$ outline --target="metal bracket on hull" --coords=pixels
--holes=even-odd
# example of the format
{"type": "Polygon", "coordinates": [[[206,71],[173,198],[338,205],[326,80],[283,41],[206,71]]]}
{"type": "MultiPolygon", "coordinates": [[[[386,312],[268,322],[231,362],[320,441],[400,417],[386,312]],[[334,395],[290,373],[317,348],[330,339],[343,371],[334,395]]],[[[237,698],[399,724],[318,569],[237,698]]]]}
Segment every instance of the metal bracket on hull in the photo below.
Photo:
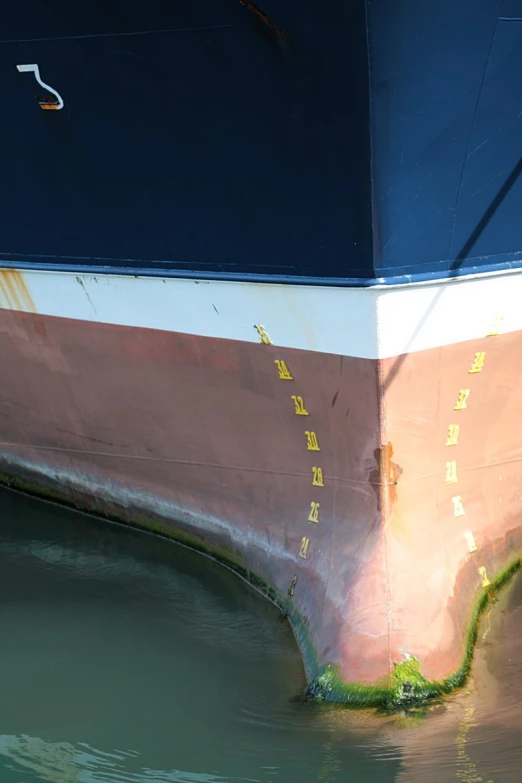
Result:
{"type": "Polygon", "coordinates": [[[17,65],[18,72],[30,72],[34,73],[36,81],[46,90],[52,94],[57,99],[47,98],[37,98],[41,109],[46,110],[61,110],[64,105],[64,101],[58,92],[47,84],[43,82],[40,76],[39,68],[37,64],[21,64],[23,65],[17,65]]]}

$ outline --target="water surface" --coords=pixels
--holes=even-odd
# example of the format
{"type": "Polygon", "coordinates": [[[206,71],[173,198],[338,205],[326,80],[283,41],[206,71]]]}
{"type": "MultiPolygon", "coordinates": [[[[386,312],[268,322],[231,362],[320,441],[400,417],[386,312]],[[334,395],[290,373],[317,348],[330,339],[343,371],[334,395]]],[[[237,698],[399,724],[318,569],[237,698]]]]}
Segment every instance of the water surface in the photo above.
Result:
{"type": "Polygon", "coordinates": [[[222,783],[235,781],[287,783],[363,781],[367,783],[445,783],[456,779],[472,783],[520,783],[522,771],[522,578],[514,581],[482,623],[473,677],[467,688],[422,715],[405,713],[388,717],[326,705],[302,704],[295,700],[306,688],[303,667],[291,630],[275,608],[221,566],[170,543],[0,489],[0,783],[172,783],[222,783]]]}

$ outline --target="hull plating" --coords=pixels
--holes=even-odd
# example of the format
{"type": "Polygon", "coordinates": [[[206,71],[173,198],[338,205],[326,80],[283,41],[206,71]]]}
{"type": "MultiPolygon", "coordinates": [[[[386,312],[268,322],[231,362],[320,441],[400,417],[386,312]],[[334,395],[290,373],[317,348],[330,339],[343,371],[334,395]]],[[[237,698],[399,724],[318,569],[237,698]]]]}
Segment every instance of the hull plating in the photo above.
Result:
{"type": "Polygon", "coordinates": [[[378,361],[251,343],[0,310],[0,350],[3,370],[0,396],[1,464],[5,477],[21,477],[48,492],[58,492],[72,503],[167,532],[224,559],[254,581],[261,580],[290,614],[310,679],[326,664],[336,664],[344,681],[372,684],[389,675],[394,664],[414,655],[427,679],[444,679],[460,665],[470,613],[483,587],[520,549],[520,442],[514,425],[522,404],[512,359],[522,337],[516,332],[378,361]],[[487,353],[481,373],[468,373],[477,353],[487,353]],[[459,424],[458,444],[446,446],[449,425],[459,424]],[[468,390],[465,409],[455,411],[461,389],[468,390]],[[448,483],[454,463],[458,483],[448,483]]]}

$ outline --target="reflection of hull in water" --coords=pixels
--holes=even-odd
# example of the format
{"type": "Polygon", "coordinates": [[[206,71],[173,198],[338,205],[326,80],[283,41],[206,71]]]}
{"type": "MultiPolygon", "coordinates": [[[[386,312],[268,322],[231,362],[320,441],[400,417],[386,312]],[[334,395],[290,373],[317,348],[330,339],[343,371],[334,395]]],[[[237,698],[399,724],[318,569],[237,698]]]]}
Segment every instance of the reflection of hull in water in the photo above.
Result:
{"type": "Polygon", "coordinates": [[[519,439],[512,424],[522,403],[512,358],[521,337],[518,304],[522,276],[393,291],[274,287],[269,291],[256,285],[101,276],[10,272],[0,315],[0,342],[5,372],[2,388],[2,466],[7,476],[17,476],[74,504],[164,531],[218,556],[252,580],[260,580],[291,614],[310,678],[326,663],[338,663],[345,680],[371,683],[387,673],[389,664],[414,654],[429,679],[443,679],[460,664],[466,625],[484,577],[492,578],[521,546],[517,512],[520,492],[519,439]],[[378,340],[355,329],[370,310],[380,312],[378,340]],[[426,313],[414,336],[398,313],[426,313]],[[464,324],[458,315],[472,299],[476,308],[464,324]],[[262,344],[254,324],[263,324],[272,344],[262,344]],[[500,312],[504,334],[488,335],[500,312]],[[450,426],[458,425],[457,442],[448,446],[450,426]],[[305,330],[306,318],[316,326],[312,333],[305,330]]]}
{"type": "Polygon", "coordinates": [[[435,7],[417,0],[333,2],[203,0],[199,3],[79,0],[69,9],[27,0],[6,10],[0,47],[3,104],[10,106],[0,130],[5,157],[0,269],[0,462],[5,475],[78,505],[163,530],[220,557],[283,604],[293,622],[310,678],[333,662],[346,682],[374,683],[413,654],[427,677],[442,679],[459,666],[471,609],[481,590],[519,551],[520,442],[515,425],[521,414],[517,354],[522,323],[519,313],[522,234],[520,160],[522,25],[514,21],[510,0],[498,4],[439,0],[435,7]]]}

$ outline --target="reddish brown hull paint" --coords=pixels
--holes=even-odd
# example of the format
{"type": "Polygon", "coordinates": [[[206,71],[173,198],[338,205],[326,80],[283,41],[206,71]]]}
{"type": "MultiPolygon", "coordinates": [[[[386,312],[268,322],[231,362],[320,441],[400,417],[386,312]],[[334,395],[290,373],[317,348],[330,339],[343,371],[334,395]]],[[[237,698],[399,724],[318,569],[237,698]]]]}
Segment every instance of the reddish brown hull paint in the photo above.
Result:
{"type": "Polygon", "coordinates": [[[463,655],[463,639],[483,580],[478,569],[484,567],[489,580],[522,550],[522,445],[521,428],[522,394],[520,364],[517,360],[522,336],[515,332],[433,349],[382,362],[386,437],[403,472],[397,485],[387,488],[384,524],[389,571],[391,615],[390,640],[391,650],[407,649],[422,661],[423,673],[429,678],[441,679],[458,667],[463,655]],[[446,483],[446,462],[456,462],[457,483],[446,483]],[[458,444],[446,445],[451,424],[459,425],[458,444]],[[470,373],[477,353],[485,352],[482,372],[470,373]],[[478,549],[470,553],[464,533],[471,532],[478,549]],[[468,407],[455,411],[462,391],[468,407]]]}
{"type": "Polygon", "coordinates": [[[483,565],[491,576],[510,559],[510,535],[515,541],[520,497],[520,441],[515,424],[522,401],[511,367],[517,334],[498,337],[487,348],[487,374],[467,375],[468,364],[483,343],[468,343],[381,362],[240,342],[61,319],[0,310],[0,354],[3,362],[0,395],[0,466],[6,474],[31,480],[44,491],[58,490],[78,507],[111,513],[129,522],[164,520],[175,537],[183,536],[266,582],[303,620],[294,624],[310,678],[326,663],[338,664],[346,682],[374,683],[407,653],[419,658],[425,676],[440,679],[455,670],[462,659],[465,628],[481,585],[477,569],[483,565]],[[459,412],[460,439],[457,447],[444,446],[459,388],[471,387],[467,410],[459,412]],[[445,484],[445,462],[458,453],[459,484],[445,484]],[[453,518],[452,496],[461,495],[466,516],[453,518]],[[470,556],[463,534],[472,528],[479,549],[470,556]],[[276,360],[285,362],[294,380],[280,380],[276,360]],[[302,397],[308,416],[296,415],[293,395],[302,397]],[[320,451],[308,450],[306,431],[316,434],[320,451]],[[313,467],[322,469],[324,486],[313,486],[313,467]],[[309,540],[306,559],[299,556],[305,538],[309,540]],[[318,523],[309,521],[315,503],[318,523]]]}

